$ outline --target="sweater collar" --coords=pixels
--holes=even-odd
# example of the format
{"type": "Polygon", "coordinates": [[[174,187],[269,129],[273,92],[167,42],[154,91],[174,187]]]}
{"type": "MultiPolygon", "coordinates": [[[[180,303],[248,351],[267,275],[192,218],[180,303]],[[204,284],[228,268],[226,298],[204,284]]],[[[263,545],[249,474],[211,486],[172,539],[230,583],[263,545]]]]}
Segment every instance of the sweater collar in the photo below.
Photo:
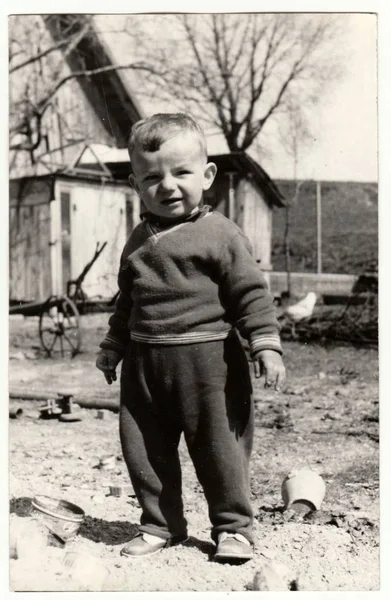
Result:
{"type": "Polygon", "coordinates": [[[147,211],[140,214],[143,221],[156,225],[162,228],[170,227],[182,223],[191,222],[195,221],[209,213],[212,209],[210,205],[205,205],[198,208],[197,212],[194,213],[184,218],[182,217],[168,221],[161,221],[158,216],[153,214],[147,211]]]}

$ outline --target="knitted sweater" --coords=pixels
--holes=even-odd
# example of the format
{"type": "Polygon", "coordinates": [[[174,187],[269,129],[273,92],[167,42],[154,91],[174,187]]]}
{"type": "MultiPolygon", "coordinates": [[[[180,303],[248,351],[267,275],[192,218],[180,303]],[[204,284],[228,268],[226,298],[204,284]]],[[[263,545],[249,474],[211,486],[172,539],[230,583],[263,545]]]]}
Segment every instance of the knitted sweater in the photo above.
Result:
{"type": "Polygon", "coordinates": [[[130,339],[145,343],[162,344],[185,344],[225,339],[235,326],[241,335],[249,341],[251,355],[263,349],[271,349],[280,352],[279,326],[275,313],[272,297],[268,291],[266,281],[252,255],[249,241],[234,223],[206,205],[197,215],[179,223],[164,226],[147,219],[136,227],[126,244],[121,257],[118,281],[120,292],[114,313],[109,320],[110,329],[100,347],[115,350],[123,355],[130,339]]]}

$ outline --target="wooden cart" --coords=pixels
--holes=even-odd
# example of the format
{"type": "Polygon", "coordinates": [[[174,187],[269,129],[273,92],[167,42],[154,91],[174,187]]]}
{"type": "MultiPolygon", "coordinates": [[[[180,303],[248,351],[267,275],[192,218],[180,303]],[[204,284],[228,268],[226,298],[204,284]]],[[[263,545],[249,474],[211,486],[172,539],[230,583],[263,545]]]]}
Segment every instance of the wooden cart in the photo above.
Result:
{"type": "Polygon", "coordinates": [[[51,357],[58,353],[64,356],[75,357],[81,350],[81,340],[80,315],[84,313],[87,299],[82,287],[82,283],[88,272],[103,250],[107,243],[106,241],[102,246],[97,245],[95,253],[92,259],[85,267],[77,279],[68,282],[66,293],[60,296],[52,295],[42,302],[18,302],[10,305],[8,314],[20,314],[24,316],[39,316],[39,337],[41,345],[47,356],[51,357]]]}

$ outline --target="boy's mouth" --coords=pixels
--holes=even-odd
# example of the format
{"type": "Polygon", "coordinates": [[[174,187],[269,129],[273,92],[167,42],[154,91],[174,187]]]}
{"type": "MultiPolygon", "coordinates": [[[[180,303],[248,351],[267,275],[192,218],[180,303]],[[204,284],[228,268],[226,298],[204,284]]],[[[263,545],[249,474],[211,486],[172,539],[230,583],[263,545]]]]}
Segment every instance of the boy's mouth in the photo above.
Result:
{"type": "Polygon", "coordinates": [[[168,198],[162,201],[161,203],[164,205],[170,205],[181,201],[182,199],[183,198],[178,198],[174,197],[176,198],[168,198]]]}

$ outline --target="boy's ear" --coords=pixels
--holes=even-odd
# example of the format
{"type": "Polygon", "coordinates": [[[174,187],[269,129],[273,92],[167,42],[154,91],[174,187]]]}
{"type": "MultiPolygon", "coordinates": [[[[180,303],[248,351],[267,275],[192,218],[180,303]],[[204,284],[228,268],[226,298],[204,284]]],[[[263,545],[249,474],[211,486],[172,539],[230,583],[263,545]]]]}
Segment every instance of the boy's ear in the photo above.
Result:
{"type": "Polygon", "coordinates": [[[216,175],[217,171],[217,167],[215,163],[211,162],[210,162],[208,163],[207,163],[204,169],[204,181],[203,190],[208,190],[211,186],[212,185],[216,175]]]}

